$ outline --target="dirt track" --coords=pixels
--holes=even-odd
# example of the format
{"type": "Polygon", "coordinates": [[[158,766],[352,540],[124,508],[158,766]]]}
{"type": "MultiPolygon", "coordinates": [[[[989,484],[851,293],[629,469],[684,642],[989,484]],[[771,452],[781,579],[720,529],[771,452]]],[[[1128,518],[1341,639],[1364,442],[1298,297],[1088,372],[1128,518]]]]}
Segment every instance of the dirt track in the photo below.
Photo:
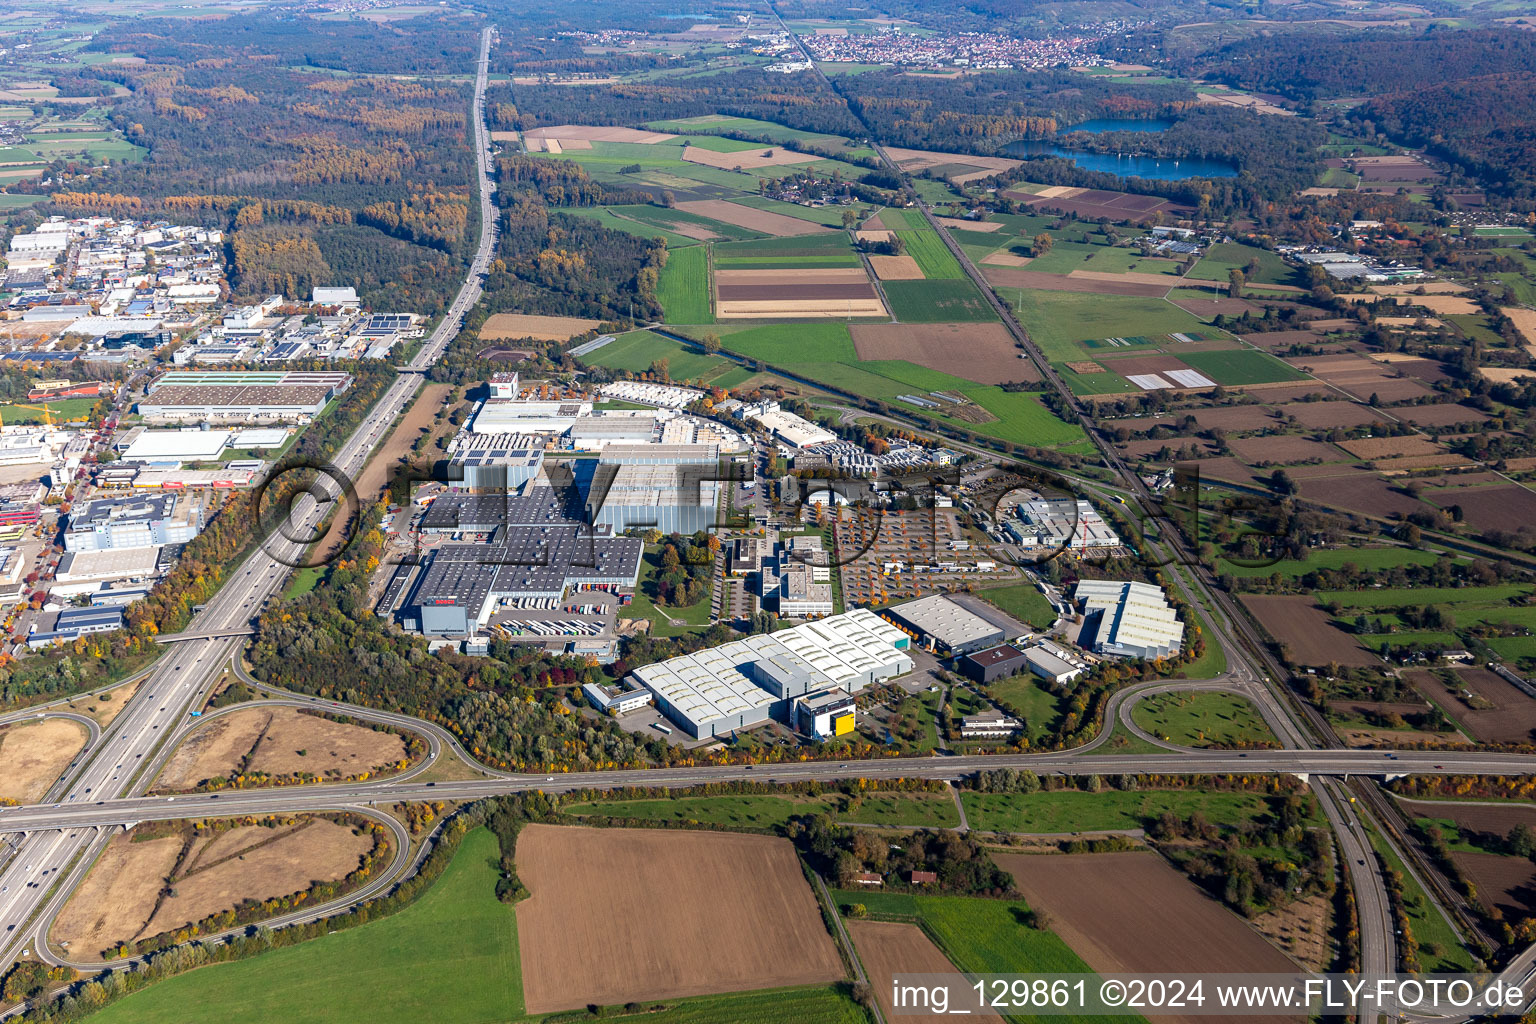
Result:
{"type": "Polygon", "coordinates": [[[843,966],[787,840],[739,834],[529,825],[518,836],[516,859],[519,876],[532,894],[516,907],[526,1011],[540,1013],[583,1006],[830,982],[844,977],[843,966]]]}

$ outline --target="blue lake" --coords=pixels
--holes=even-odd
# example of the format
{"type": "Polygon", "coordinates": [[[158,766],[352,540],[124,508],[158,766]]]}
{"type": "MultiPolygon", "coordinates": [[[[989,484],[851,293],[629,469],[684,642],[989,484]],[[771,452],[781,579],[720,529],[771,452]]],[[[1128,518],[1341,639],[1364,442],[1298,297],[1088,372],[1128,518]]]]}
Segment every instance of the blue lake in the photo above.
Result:
{"type": "MultiPolygon", "coordinates": [[[[1177,159],[1137,155],[1096,153],[1065,147],[1046,140],[1021,141],[1008,144],[1002,150],[1003,156],[1026,157],[1049,155],[1067,158],[1086,170],[1153,180],[1179,180],[1196,177],[1211,178],[1233,177],[1237,174],[1237,166],[1222,160],[1187,158],[1177,159]]],[[[1107,118],[1092,120],[1063,128],[1062,133],[1077,131],[1093,133],[1120,132],[1160,132],[1172,127],[1170,120],[1107,118]]]]}

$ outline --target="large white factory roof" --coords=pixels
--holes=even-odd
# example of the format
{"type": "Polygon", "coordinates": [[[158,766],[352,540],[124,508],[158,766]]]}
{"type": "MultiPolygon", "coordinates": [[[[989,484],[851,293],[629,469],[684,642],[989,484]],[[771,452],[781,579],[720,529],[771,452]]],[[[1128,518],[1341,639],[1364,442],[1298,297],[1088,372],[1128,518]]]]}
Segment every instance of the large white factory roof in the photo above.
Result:
{"type": "Polygon", "coordinates": [[[121,454],[124,460],[176,459],[187,460],[212,459],[217,457],[229,442],[231,435],[230,431],[193,430],[146,430],[121,454]]]}
{"type": "MultiPolygon", "coordinates": [[[[749,667],[764,662],[777,668],[782,676],[809,675],[815,679],[817,689],[860,677],[867,679],[871,670],[882,667],[889,670],[881,675],[901,674],[912,667],[905,634],[865,609],[858,610],[767,634],[757,635],[634,670],[636,679],[676,713],[701,726],[755,708],[769,707],[779,698],[748,676],[749,667]]],[[[860,681],[852,689],[863,688],[860,681]]]]}
{"type": "Polygon", "coordinates": [[[1184,626],[1159,587],[1141,582],[1102,580],[1080,580],[1073,595],[1083,606],[1084,614],[1102,611],[1102,619],[1095,643],[1104,650],[1144,657],[1162,656],[1177,651],[1182,643],[1184,626]]]}

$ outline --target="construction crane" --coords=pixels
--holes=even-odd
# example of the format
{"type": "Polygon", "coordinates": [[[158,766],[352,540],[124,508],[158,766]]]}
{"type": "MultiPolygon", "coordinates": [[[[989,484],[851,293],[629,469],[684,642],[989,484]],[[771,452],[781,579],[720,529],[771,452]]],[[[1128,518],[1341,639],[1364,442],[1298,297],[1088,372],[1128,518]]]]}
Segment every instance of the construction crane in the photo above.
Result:
{"type": "Polygon", "coordinates": [[[47,405],[32,405],[17,403],[12,403],[11,408],[25,409],[36,411],[42,411],[44,414],[44,422],[47,427],[51,428],[53,424],[51,414],[51,408],[47,405]]]}

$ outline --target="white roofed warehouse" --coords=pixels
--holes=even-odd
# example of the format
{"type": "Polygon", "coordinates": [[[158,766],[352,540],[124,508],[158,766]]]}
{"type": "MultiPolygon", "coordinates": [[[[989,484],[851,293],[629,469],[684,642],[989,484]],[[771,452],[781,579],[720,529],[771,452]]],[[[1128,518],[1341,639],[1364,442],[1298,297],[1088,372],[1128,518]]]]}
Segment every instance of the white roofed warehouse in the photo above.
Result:
{"type": "Polygon", "coordinates": [[[1084,646],[1089,644],[1088,637],[1092,636],[1091,648],[1105,654],[1150,659],[1175,656],[1182,647],[1184,627],[1160,587],[1140,582],[1104,580],[1081,580],[1076,587],[1074,598],[1086,619],[1082,634],[1084,646]]]}
{"type": "Polygon", "coordinates": [[[837,687],[850,693],[912,671],[908,637],[867,610],[861,609],[768,634],[754,635],[713,648],[635,669],[633,679],[652,693],[664,714],[696,739],[726,736],[739,729],[750,728],[775,718],[789,722],[794,700],[811,692],[837,687]]]}

